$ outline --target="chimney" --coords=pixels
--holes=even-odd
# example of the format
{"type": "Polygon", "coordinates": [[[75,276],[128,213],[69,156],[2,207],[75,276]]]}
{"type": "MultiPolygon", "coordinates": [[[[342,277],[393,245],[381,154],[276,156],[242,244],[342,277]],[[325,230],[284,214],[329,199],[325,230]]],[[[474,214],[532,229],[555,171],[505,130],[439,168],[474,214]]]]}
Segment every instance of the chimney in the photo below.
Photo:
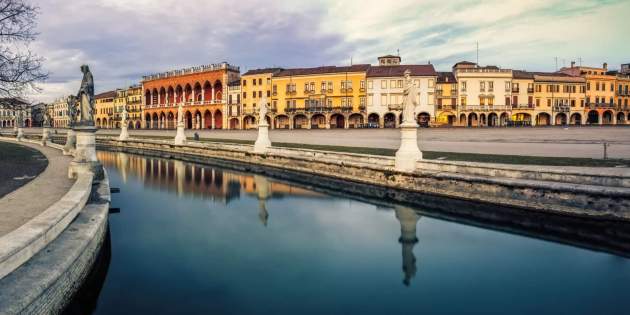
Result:
{"type": "Polygon", "coordinates": [[[603,66],[604,70],[607,70],[607,65],[609,65],[605,62],[604,61],[603,66]]]}
{"type": "Polygon", "coordinates": [[[575,61],[571,61],[571,68],[574,68],[575,65],[575,61]]]}

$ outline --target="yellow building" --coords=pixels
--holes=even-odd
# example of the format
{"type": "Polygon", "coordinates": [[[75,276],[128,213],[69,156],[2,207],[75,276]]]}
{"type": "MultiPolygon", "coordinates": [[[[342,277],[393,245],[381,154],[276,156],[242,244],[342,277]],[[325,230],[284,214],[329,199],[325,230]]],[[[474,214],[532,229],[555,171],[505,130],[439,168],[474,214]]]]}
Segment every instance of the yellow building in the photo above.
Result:
{"type": "Polygon", "coordinates": [[[607,74],[608,68],[605,62],[601,68],[595,67],[591,67],[575,66],[573,61],[571,67],[567,68],[562,68],[560,72],[575,76],[583,77],[586,81],[586,92],[585,105],[583,115],[585,118],[584,122],[587,124],[615,124],[615,84],[616,76],[607,74]]]}
{"type": "Polygon", "coordinates": [[[116,91],[108,91],[95,96],[95,109],[96,113],[94,119],[98,128],[106,129],[115,127],[114,116],[114,100],[117,96],[116,91]]]}
{"type": "Polygon", "coordinates": [[[366,64],[339,67],[329,66],[311,68],[285,69],[272,77],[272,107],[276,109],[269,119],[273,122],[271,126],[280,128],[301,129],[357,128],[362,126],[366,120],[366,72],[370,66],[366,64]]]}
{"type": "Polygon", "coordinates": [[[126,91],[126,103],[128,114],[129,128],[137,129],[141,128],[142,124],[143,110],[142,89],[142,85],[135,85],[129,87],[126,91]]]}
{"type": "Polygon", "coordinates": [[[584,117],[586,82],[585,78],[572,76],[562,73],[534,73],[534,79],[535,89],[534,93],[535,105],[535,125],[564,125],[568,124],[579,125],[584,123],[584,117]]]}
{"type": "Polygon", "coordinates": [[[457,81],[452,72],[438,72],[435,91],[435,102],[437,109],[436,115],[437,119],[436,121],[438,125],[457,125],[457,81]]]}
{"type": "MultiPolygon", "coordinates": [[[[255,128],[257,125],[257,121],[256,123],[258,109],[260,108],[260,102],[263,96],[266,96],[269,107],[269,113],[273,116],[276,112],[277,107],[275,103],[272,102],[272,82],[273,76],[284,69],[279,68],[267,68],[263,69],[250,70],[241,76],[241,82],[240,87],[242,95],[241,99],[242,109],[242,117],[245,118],[240,124],[245,129],[255,128]]],[[[281,126],[273,124],[271,128],[282,128],[281,126]]],[[[271,121],[267,122],[271,125],[271,121]]]]}
{"type": "Polygon", "coordinates": [[[616,117],[616,124],[626,124],[630,123],[630,74],[619,73],[617,76],[615,86],[616,86],[615,93],[617,102],[616,107],[617,114],[616,117]]]}
{"type": "Polygon", "coordinates": [[[514,70],[511,87],[511,98],[508,103],[511,107],[511,124],[518,126],[527,125],[531,125],[537,115],[534,99],[534,73],[530,72],[514,70]]]}

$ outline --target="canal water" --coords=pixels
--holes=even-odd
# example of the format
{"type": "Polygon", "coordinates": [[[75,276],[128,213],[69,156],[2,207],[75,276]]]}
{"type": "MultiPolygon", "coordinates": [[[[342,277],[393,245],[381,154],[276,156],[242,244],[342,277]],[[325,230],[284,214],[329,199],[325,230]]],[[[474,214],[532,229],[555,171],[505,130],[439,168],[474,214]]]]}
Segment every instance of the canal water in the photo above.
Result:
{"type": "Polygon", "coordinates": [[[626,314],[630,308],[630,260],[619,256],[508,233],[422,216],[412,208],[396,205],[386,207],[358,201],[350,196],[330,195],[266,177],[213,167],[122,153],[99,152],[98,156],[108,171],[112,187],[119,187],[121,191],[113,196],[113,206],[121,211],[110,216],[110,240],[108,266],[99,281],[92,312],[99,314],[626,314]]]}

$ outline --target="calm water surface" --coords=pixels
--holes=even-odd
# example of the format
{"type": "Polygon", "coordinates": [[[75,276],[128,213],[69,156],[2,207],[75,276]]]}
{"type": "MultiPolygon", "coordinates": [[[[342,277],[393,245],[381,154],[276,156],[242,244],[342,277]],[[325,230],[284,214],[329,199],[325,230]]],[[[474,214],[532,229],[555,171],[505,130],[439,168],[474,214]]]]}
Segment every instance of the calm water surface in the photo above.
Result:
{"type": "Polygon", "coordinates": [[[395,205],[385,208],[347,198],[335,197],[257,175],[245,174],[213,167],[119,153],[99,152],[99,157],[108,170],[112,187],[121,187],[121,193],[113,196],[113,207],[121,207],[121,213],[110,215],[111,259],[94,314],[466,314],[627,314],[630,309],[630,260],[609,254],[420,216],[413,209],[395,205]]]}

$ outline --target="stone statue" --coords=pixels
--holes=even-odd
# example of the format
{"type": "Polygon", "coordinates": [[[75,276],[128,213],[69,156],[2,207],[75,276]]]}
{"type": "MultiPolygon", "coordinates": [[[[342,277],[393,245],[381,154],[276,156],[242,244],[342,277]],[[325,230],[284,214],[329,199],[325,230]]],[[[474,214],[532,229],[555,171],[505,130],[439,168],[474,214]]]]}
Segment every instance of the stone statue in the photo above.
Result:
{"type": "Polygon", "coordinates": [[[408,124],[416,124],[415,117],[415,108],[418,104],[417,98],[418,92],[418,88],[413,85],[410,75],[411,75],[411,71],[407,69],[404,73],[405,79],[405,86],[403,94],[402,115],[403,113],[403,123],[408,124]]]}
{"type": "Polygon", "coordinates": [[[259,122],[258,120],[259,125],[263,123],[266,123],[266,116],[268,112],[268,107],[267,100],[266,96],[263,96],[263,97],[261,100],[259,112],[259,122]]]}
{"type": "Polygon", "coordinates": [[[50,109],[48,108],[46,108],[44,114],[44,127],[51,127],[52,118],[50,113],[50,109]]]}
{"type": "Polygon", "coordinates": [[[177,118],[178,125],[179,123],[183,124],[184,121],[183,116],[183,107],[181,102],[178,107],[177,118]]]}
{"type": "Polygon", "coordinates": [[[75,126],[75,125],[77,121],[77,97],[71,94],[68,98],[68,109],[69,121],[68,126],[71,127],[75,126]]]}
{"type": "Polygon", "coordinates": [[[79,103],[78,121],[75,123],[79,126],[94,126],[94,84],[93,77],[87,65],[82,65],[81,70],[83,73],[83,77],[82,81],[81,86],[77,94],[77,99],[79,103]]]}
{"type": "Polygon", "coordinates": [[[126,105],[123,109],[122,116],[122,125],[125,126],[127,125],[128,115],[126,105]]]}

